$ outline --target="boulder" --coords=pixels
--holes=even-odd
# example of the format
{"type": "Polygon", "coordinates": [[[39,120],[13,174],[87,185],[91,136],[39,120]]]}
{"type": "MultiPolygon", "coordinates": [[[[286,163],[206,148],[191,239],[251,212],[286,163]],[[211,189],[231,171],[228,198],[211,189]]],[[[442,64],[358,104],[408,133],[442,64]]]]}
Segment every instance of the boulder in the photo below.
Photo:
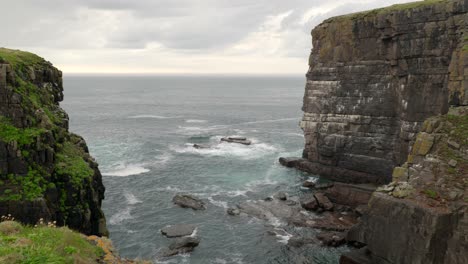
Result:
{"type": "Polygon", "coordinates": [[[200,239],[195,237],[182,237],[184,238],[179,238],[171,244],[170,244],[168,248],[162,251],[160,255],[163,257],[168,257],[173,256],[179,254],[183,254],[191,252],[195,249],[194,248],[198,246],[200,242],[200,239]]]}
{"type": "Polygon", "coordinates": [[[303,208],[307,210],[314,210],[318,209],[319,206],[317,200],[311,195],[309,196],[303,197],[300,202],[301,202],[302,209],[303,208]]]}
{"type": "Polygon", "coordinates": [[[325,210],[329,211],[332,210],[334,206],[332,202],[322,193],[317,193],[313,195],[317,201],[318,205],[325,210]]]}
{"type": "Polygon", "coordinates": [[[275,197],[276,198],[280,200],[285,201],[288,199],[288,194],[284,192],[280,192],[276,194],[275,197]]]}
{"type": "Polygon", "coordinates": [[[192,234],[195,229],[195,225],[189,224],[178,224],[176,225],[170,225],[165,227],[161,229],[161,233],[167,237],[172,238],[177,237],[188,236],[192,234]]]}
{"type": "Polygon", "coordinates": [[[174,196],[173,201],[176,204],[184,208],[191,208],[194,210],[205,210],[206,208],[205,203],[199,199],[187,194],[178,194],[174,196]]]}

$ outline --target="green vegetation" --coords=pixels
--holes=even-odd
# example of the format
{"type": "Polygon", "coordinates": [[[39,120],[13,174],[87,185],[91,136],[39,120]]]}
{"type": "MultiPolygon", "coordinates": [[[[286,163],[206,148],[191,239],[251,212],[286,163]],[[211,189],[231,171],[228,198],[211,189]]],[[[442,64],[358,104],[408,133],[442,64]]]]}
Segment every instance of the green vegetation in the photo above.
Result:
{"type": "Polygon", "coordinates": [[[44,59],[32,53],[22,51],[18,50],[13,50],[4,48],[0,48],[0,61],[2,61],[10,63],[15,70],[23,71],[26,67],[33,66],[42,62],[44,62],[44,59]]]}
{"type": "Polygon", "coordinates": [[[36,128],[29,128],[21,129],[14,126],[11,123],[6,117],[0,116],[0,140],[8,143],[16,141],[20,146],[32,144],[36,138],[46,131],[44,129],[36,128]]]}
{"type": "Polygon", "coordinates": [[[334,17],[326,21],[330,22],[333,21],[350,20],[359,19],[380,14],[410,9],[423,7],[425,6],[449,2],[449,0],[425,0],[423,1],[419,1],[401,4],[397,4],[390,6],[373,10],[355,13],[342,16],[334,17]]]}
{"type": "Polygon", "coordinates": [[[53,264],[70,263],[97,263],[97,259],[101,259],[104,253],[101,248],[90,243],[86,237],[67,228],[56,228],[53,224],[43,225],[36,227],[25,226],[13,221],[5,221],[0,223],[0,263],[7,263],[12,264],[21,263],[30,264],[49,263],[53,264]]]}
{"type": "Polygon", "coordinates": [[[432,199],[437,199],[439,195],[438,194],[437,192],[433,190],[428,189],[423,192],[427,195],[426,196],[432,199]]]}
{"type": "Polygon", "coordinates": [[[6,189],[0,197],[0,201],[13,201],[22,200],[31,201],[38,198],[43,197],[44,192],[47,190],[47,186],[44,174],[41,170],[37,170],[30,168],[27,175],[15,175],[13,174],[7,175],[7,180],[9,185],[15,186],[16,192],[10,189],[6,189]]]}
{"type": "Polygon", "coordinates": [[[83,158],[85,154],[83,150],[76,145],[71,142],[67,141],[63,145],[57,154],[57,159],[55,167],[57,175],[67,175],[71,177],[71,181],[73,185],[78,187],[82,185],[84,179],[89,179],[94,173],[93,169],[89,165],[83,158]]]}

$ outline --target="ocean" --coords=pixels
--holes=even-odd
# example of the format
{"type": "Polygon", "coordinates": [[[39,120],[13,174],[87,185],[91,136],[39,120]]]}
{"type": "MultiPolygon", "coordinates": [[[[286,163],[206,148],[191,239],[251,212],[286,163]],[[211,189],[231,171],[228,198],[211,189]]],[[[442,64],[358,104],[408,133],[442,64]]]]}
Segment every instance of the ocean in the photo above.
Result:
{"type": "Polygon", "coordinates": [[[226,209],[242,201],[262,199],[284,190],[292,195],[307,192],[301,185],[310,175],[280,166],[277,159],[282,156],[301,156],[304,140],[302,132],[298,124],[302,115],[301,107],[306,77],[236,76],[66,76],[64,78],[65,98],[62,106],[70,115],[70,130],[85,137],[92,154],[100,165],[106,191],[103,207],[112,241],[122,257],[146,259],[159,263],[261,263],[298,263],[301,258],[311,259],[311,263],[338,263],[339,254],[348,249],[344,247],[336,249],[312,245],[300,248],[288,246],[287,241],[292,236],[314,231],[288,226],[280,221],[267,222],[247,216],[231,216],[226,214],[226,209]],[[167,225],[183,223],[196,224],[196,236],[201,237],[201,243],[192,253],[165,259],[158,258],[158,253],[173,241],[161,235],[160,229],[167,225]],[[180,208],[171,202],[176,193],[188,193],[203,199],[207,204],[207,210],[201,211],[180,208]],[[246,137],[254,142],[249,146],[220,142],[221,137],[234,135],[246,137]],[[210,145],[210,149],[194,149],[193,144],[210,145]]]}

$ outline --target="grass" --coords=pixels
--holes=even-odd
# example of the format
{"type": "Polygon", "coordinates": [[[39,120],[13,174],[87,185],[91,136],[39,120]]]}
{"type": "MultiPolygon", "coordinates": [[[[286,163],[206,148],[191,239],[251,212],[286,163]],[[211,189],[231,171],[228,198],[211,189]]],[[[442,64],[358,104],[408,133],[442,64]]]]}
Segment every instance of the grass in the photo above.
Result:
{"type": "Polygon", "coordinates": [[[19,264],[35,264],[48,263],[52,264],[73,263],[97,263],[97,259],[101,258],[103,254],[103,250],[101,248],[91,244],[84,236],[65,227],[59,228],[49,225],[41,225],[37,227],[25,226],[13,221],[5,221],[0,223],[0,263],[19,264]]]}
{"type": "Polygon", "coordinates": [[[74,186],[81,186],[84,179],[88,179],[94,175],[94,171],[89,165],[83,158],[85,154],[83,150],[76,145],[67,140],[59,151],[56,156],[56,161],[55,170],[58,175],[68,175],[72,179],[70,179],[74,186]]]}
{"type": "Polygon", "coordinates": [[[346,20],[351,20],[358,19],[370,16],[374,16],[380,14],[387,13],[395,11],[398,11],[422,7],[436,4],[449,2],[449,0],[425,0],[423,1],[418,1],[407,3],[401,4],[397,4],[382,8],[375,9],[367,11],[355,13],[350,14],[336,17],[326,20],[329,22],[333,21],[346,20]]]}
{"type": "Polygon", "coordinates": [[[25,67],[33,66],[40,63],[44,62],[44,59],[32,53],[18,50],[7,49],[5,48],[0,48],[0,61],[2,61],[10,63],[15,71],[19,70],[23,71],[25,67]]]}
{"type": "Polygon", "coordinates": [[[449,133],[451,138],[456,141],[463,146],[467,146],[468,144],[468,115],[447,115],[447,120],[454,125],[451,131],[447,131],[445,132],[449,133]]]}
{"type": "Polygon", "coordinates": [[[14,126],[11,123],[6,117],[0,116],[0,140],[1,140],[7,143],[16,142],[21,146],[28,145],[34,142],[38,136],[39,136],[46,131],[40,128],[29,128],[21,129],[14,126]]]}

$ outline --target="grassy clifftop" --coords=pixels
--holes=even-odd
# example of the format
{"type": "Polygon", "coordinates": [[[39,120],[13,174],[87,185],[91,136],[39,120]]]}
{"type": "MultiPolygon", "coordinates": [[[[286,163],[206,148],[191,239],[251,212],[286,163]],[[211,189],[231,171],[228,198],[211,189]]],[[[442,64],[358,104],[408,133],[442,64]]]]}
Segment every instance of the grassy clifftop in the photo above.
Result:
{"type": "Polygon", "coordinates": [[[382,8],[375,9],[361,12],[354,13],[341,16],[334,17],[327,20],[324,22],[329,22],[349,20],[360,19],[367,17],[374,16],[380,14],[390,13],[391,12],[405,10],[424,7],[427,6],[439,4],[445,4],[449,2],[449,0],[425,0],[421,1],[417,1],[408,3],[401,4],[397,4],[382,8]]]}

